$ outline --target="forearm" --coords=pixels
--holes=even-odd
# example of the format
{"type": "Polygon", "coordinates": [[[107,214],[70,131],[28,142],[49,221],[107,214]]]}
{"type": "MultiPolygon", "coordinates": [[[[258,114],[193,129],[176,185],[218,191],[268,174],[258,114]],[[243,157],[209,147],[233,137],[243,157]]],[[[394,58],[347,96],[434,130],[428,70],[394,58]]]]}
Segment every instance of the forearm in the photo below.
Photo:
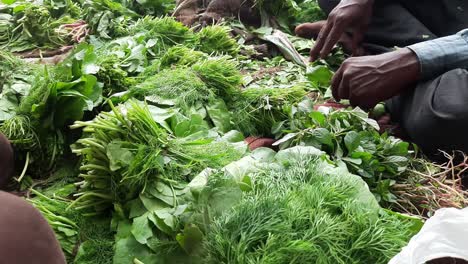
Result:
{"type": "Polygon", "coordinates": [[[408,47],[416,54],[419,59],[421,68],[421,77],[425,80],[434,78],[445,72],[458,68],[468,68],[468,28],[454,35],[433,40],[415,44],[408,47]]]}

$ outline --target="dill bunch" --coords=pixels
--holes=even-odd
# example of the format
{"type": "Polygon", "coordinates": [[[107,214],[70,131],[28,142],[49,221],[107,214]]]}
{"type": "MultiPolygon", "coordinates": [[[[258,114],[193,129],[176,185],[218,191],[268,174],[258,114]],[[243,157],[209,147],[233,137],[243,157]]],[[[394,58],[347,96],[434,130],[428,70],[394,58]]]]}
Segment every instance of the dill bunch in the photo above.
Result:
{"type": "Polygon", "coordinates": [[[238,44],[234,38],[230,34],[230,28],[225,26],[215,25],[203,27],[196,35],[197,48],[203,52],[210,54],[223,54],[234,55],[238,54],[240,48],[238,44]]]}
{"type": "Polygon", "coordinates": [[[234,123],[237,124],[239,130],[247,135],[264,136],[270,136],[272,132],[272,127],[277,123],[288,119],[288,109],[302,101],[308,93],[304,87],[299,86],[288,88],[252,88],[243,90],[240,96],[230,105],[231,111],[243,114],[234,115],[234,123]]]}
{"type": "Polygon", "coordinates": [[[161,71],[160,60],[153,60],[151,64],[144,68],[144,69],[141,73],[137,75],[135,79],[136,79],[137,83],[145,81],[148,78],[153,76],[157,74],[161,71]]]}
{"type": "Polygon", "coordinates": [[[142,35],[146,42],[151,42],[153,45],[149,48],[154,55],[156,57],[164,51],[178,44],[187,44],[193,42],[194,36],[193,32],[187,27],[173,18],[174,17],[160,17],[154,18],[147,16],[137,21],[129,31],[129,35],[142,35]]]}
{"type": "Polygon", "coordinates": [[[206,263],[350,263],[387,263],[409,240],[412,235],[411,224],[403,221],[394,216],[382,212],[376,201],[363,182],[357,177],[341,171],[334,171],[329,167],[318,166],[317,160],[305,159],[291,162],[288,166],[264,168],[254,175],[254,190],[246,194],[231,211],[227,211],[213,222],[208,231],[204,243],[204,252],[202,256],[206,263]]]}
{"type": "Polygon", "coordinates": [[[183,45],[178,45],[168,49],[165,54],[161,57],[160,62],[160,68],[168,68],[174,66],[190,66],[200,61],[208,59],[208,55],[202,52],[195,50],[183,45]]]}
{"type": "Polygon", "coordinates": [[[198,145],[185,145],[183,151],[188,155],[204,161],[204,164],[209,168],[222,168],[230,163],[238,160],[242,157],[244,153],[235,148],[232,144],[226,142],[220,141],[215,141],[208,144],[198,145]]]}
{"type": "Polygon", "coordinates": [[[196,63],[191,67],[204,82],[211,89],[219,96],[227,102],[232,99],[232,97],[240,93],[240,87],[242,83],[242,75],[238,69],[238,65],[236,61],[228,57],[215,57],[196,63]]]}
{"type": "Polygon", "coordinates": [[[304,87],[300,86],[297,86],[289,88],[256,88],[246,89],[242,91],[242,96],[248,101],[252,103],[258,104],[262,104],[266,102],[275,105],[270,107],[283,105],[287,104],[291,105],[300,101],[309,93],[304,87]]]}
{"type": "Polygon", "coordinates": [[[130,90],[133,97],[140,99],[146,98],[147,100],[165,105],[167,104],[176,106],[186,110],[198,104],[203,104],[208,102],[214,98],[214,94],[196,74],[194,71],[189,68],[179,68],[175,69],[169,69],[163,70],[154,76],[150,77],[130,90]]]}

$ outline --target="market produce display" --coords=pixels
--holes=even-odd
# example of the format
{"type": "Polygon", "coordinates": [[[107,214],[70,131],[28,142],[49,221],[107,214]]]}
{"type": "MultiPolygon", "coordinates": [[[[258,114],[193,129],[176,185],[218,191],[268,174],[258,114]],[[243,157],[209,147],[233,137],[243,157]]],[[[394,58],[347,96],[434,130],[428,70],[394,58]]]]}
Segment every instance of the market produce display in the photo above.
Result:
{"type": "Polygon", "coordinates": [[[425,218],[443,206],[462,207],[468,206],[468,194],[462,189],[460,176],[467,168],[453,163],[438,166],[425,159],[415,146],[381,130],[378,123],[363,110],[327,102],[331,99],[329,87],[334,72],[346,56],[337,46],[328,59],[310,64],[306,58],[314,41],[291,36],[295,24],[324,18],[315,0],[248,1],[251,11],[260,13],[261,22],[250,24],[236,16],[215,8],[221,1],[213,0],[206,10],[195,1],[155,0],[149,1],[89,0],[0,0],[0,130],[12,143],[15,153],[15,175],[6,189],[23,197],[40,211],[52,227],[69,263],[145,263],[387,263],[420,229],[425,218]],[[261,148],[266,141],[269,148],[261,148]]]}

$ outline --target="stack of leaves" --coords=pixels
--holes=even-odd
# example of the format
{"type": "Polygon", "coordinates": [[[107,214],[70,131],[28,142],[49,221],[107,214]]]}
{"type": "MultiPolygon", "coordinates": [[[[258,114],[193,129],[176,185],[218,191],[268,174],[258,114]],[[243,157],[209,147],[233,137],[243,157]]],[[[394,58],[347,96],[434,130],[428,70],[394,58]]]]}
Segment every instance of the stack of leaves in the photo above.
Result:
{"type": "MultiPolygon", "coordinates": [[[[184,188],[184,184],[189,181],[191,176],[195,175],[215,160],[212,155],[202,154],[203,150],[212,148],[213,134],[208,131],[209,127],[202,117],[195,114],[188,118],[176,113],[178,109],[164,109],[153,106],[148,106],[140,102],[132,100],[116,108],[111,104],[112,112],[103,112],[91,121],[75,123],[71,128],[82,128],[86,135],[73,147],[73,152],[83,157],[83,164],[81,168],[83,181],[81,185],[82,191],[75,202],[75,206],[79,209],[93,208],[99,213],[107,210],[113,205],[122,205],[137,197],[144,191],[158,196],[159,191],[171,190],[166,201],[175,206],[176,196],[184,188]]],[[[231,153],[238,153],[233,147],[224,146],[223,153],[219,153],[222,166],[226,163],[221,157],[231,157],[231,153]]]]}
{"type": "Polygon", "coordinates": [[[116,238],[116,258],[121,258],[128,250],[128,243],[135,243],[142,251],[157,253],[161,245],[166,244],[178,247],[176,236],[184,227],[178,218],[189,210],[185,196],[188,192],[187,185],[194,176],[207,167],[220,168],[240,158],[246,150],[242,135],[237,132],[228,133],[223,137],[211,130],[201,116],[195,114],[188,118],[177,113],[176,109],[163,109],[132,100],[115,108],[111,103],[112,112],[102,112],[94,120],[86,122],[76,122],[73,128],[82,128],[86,135],[73,146],[73,152],[83,157],[80,176],[84,179],[79,184],[81,189],[72,207],[78,210],[91,210],[90,214],[99,214],[113,211],[120,230],[116,238]],[[122,228],[131,232],[126,233],[122,228]],[[129,229],[123,227],[129,225],[129,229]]]}
{"type": "Polygon", "coordinates": [[[121,36],[127,33],[128,24],[130,24],[131,20],[139,16],[136,13],[128,9],[119,2],[110,0],[85,0],[82,4],[82,16],[89,26],[91,30],[91,33],[101,38],[108,39],[115,37],[121,36]]]}
{"type": "Polygon", "coordinates": [[[364,178],[379,201],[394,202],[396,197],[390,192],[390,187],[407,168],[410,156],[409,143],[385,134],[379,135],[379,127],[376,121],[368,118],[368,114],[358,108],[350,110],[334,110],[324,107],[316,111],[311,111],[312,106],[291,109],[291,119],[287,122],[277,124],[277,136],[282,138],[274,144],[279,146],[283,149],[297,145],[313,146],[327,152],[334,161],[341,166],[346,167],[352,172],[364,178]]]}
{"type": "Polygon", "coordinates": [[[291,156],[291,152],[285,153],[280,164],[269,164],[258,172],[250,175],[253,181],[253,190],[245,194],[231,210],[228,209],[210,225],[205,239],[201,256],[203,263],[375,263],[387,263],[409,240],[418,230],[413,224],[422,224],[418,221],[412,223],[401,216],[383,212],[363,181],[358,177],[341,170],[336,170],[305,154],[303,149],[291,156]],[[278,166],[285,162],[285,166],[278,166]]]}
{"type": "Polygon", "coordinates": [[[121,0],[117,1],[125,5],[128,9],[132,10],[139,14],[144,15],[152,15],[154,16],[165,15],[169,13],[174,9],[175,5],[175,1],[169,0],[151,0],[147,1],[137,0],[121,0]]]}
{"type": "Polygon", "coordinates": [[[194,58],[198,56],[205,56],[206,54],[178,46],[171,50],[175,52],[163,57],[160,64],[156,63],[153,67],[149,67],[141,74],[137,78],[141,82],[131,88],[129,92],[123,96],[124,100],[133,97],[139,99],[144,99],[151,103],[161,107],[176,107],[180,109],[183,114],[189,115],[193,112],[197,112],[202,115],[204,119],[222,132],[228,132],[232,128],[231,119],[231,115],[226,104],[232,102],[241,92],[240,86],[241,82],[241,76],[237,68],[236,62],[228,57],[208,57],[197,60],[180,58],[177,54],[192,54],[194,58]],[[174,97],[175,93],[179,96],[174,97]]]}
{"type": "Polygon", "coordinates": [[[321,21],[319,20],[324,20],[327,18],[326,15],[321,9],[318,4],[318,0],[299,0],[298,3],[298,9],[297,11],[293,13],[294,19],[296,24],[312,22],[321,21]]]}
{"type": "Polygon", "coordinates": [[[103,84],[103,96],[110,96],[116,93],[125,91],[132,87],[136,82],[133,78],[129,76],[130,74],[122,68],[121,59],[115,54],[112,54],[104,56],[99,56],[96,63],[100,69],[96,74],[97,79],[103,84]]]}
{"type": "Polygon", "coordinates": [[[240,48],[235,39],[230,36],[230,28],[225,26],[215,25],[205,27],[198,32],[195,37],[196,39],[196,45],[199,50],[206,53],[210,54],[215,53],[219,53],[231,55],[236,55],[239,51],[240,48]]]}
{"type": "Polygon", "coordinates": [[[161,69],[178,66],[182,67],[185,66],[190,66],[200,61],[208,59],[208,54],[199,51],[195,51],[195,50],[182,45],[178,45],[168,49],[164,55],[160,59],[158,67],[161,67],[161,69]]]}
{"type": "Polygon", "coordinates": [[[302,67],[293,62],[288,61],[282,57],[278,56],[271,59],[267,58],[261,61],[253,60],[243,60],[241,67],[244,74],[244,86],[247,88],[260,88],[264,87],[277,88],[288,88],[300,85],[304,86],[311,90],[314,88],[308,81],[305,75],[306,70],[302,67]]]}
{"type": "Polygon", "coordinates": [[[63,198],[70,195],[75,189],[73,185],[70,185],[58,190],[58,193],[54,192],[50,193],[52,197],[47,196],[39,191],[31,190],[35,197],[28,200],[30,202],[39,210],[52,228],[64,252],[68,259],[73,255],[78,239],[79,227],[75,221],[78,215],[78,212],[66,209],[72,201],[63,198]]]}
{"type": "Polygon", "coordinates": [[[248,88],[243,90],[241,94],[233,104],[229,105],[231,111],[243,114],[233,115],[235,125],[246,135],[261,136],[270,136],[275,132],[271,130],[279,123],[283,122],[289,118],[289,113],[291,108],[301,102],[308,93],[306,89],[301,86],[286,88],[248,88]]]}
{"type": "MultiPolygon", "coordinates": [[[[86,45],[81,45],[68,59],[51,69],[45,67],[41,71],[37,71],[32,82],[32,86],[25,96],[21,97],[19,105],[14,111],[10,112],[12,116],[3,122],[0,129],[11,141],[18,153],[16,157],[20,163],[26,164],[19,178],[20,180],[27,173],[29,164],[38,165],[33,170],[28,171],[42,177],[41,173],[46,172],[52,168],[55,163],[62,155],[65,148],[64,144],[67,136],[63,132],[68,124],[82,119],[86,111],[90,111],[101,102],[102,87],[93,74],[98,70],[94,64],[96,57],[92,50],[86,45]]],[[[1,102],[8,103],[9,97],[4,97],[1,102]]]]}
{"type": "Polygon", "coordinates": [[[113,235],[109,228],[111,221],[101,218],[92,218],[84,217],[81,212],[68,208],[73,201],[68,198],[76,191],[74,184],[65,184],[61,181],[57,181],[45,189],[40,192],[36,190],[31,190],[31,193],[34,197],[27,200],[37,208],[48,222],[54,231],[64,253],[68,263],[99,263],[97,264],[111,263],[113,252],[113,235]]]}
{"type": "Polygon", "coordinates": [[[67,27],[63,25],[74,23],[76,20],[72,18],[67,14],[61,14],[56,17],[53,16],[47,6],[37,2],[19,1],[0,9],[0,32],[4,33],[0,36],[0,47],[8,50],[12,52],[21,52],[31,50],[37,48],[52,49],[60,47],[71,42],[74,34],[73,27],[67,27]]]}
{"type": "Polygon", "coordinates": [[[133,25],[129,29],[129,35],[139,37],[146,43],[145,47],[148,49],[149,57],[154,58],[159,57],[169,48],[178,44],[183,44],[188,45],[194,41],[194,34],[190,29],[174,19],[173,17],[165,17],[159,18],[145,17],[140,19],[133,25]]]}
{"type": "Polygon", "coordinates": [[[206,104],[214,100],[214,92],[208,88],[202,80],[189,68],[179,68],[175,69],[171,69],[163,70],[157,74],[147,79],[130,90],[131,96],[140,99],[146,99],[151,102],[160,105],[175,106],[187,110],[200,104],[206,104]],[[173,96],[177,94],[177,98],[173,96]]]}
{"type": "Polygon", "coordinates": [[[39,66],[28,64],[8,52],[0,51],[0,104],[0,121],[7,120],[13,116],[21,98],[27,95],[33,83],[37,70],[39,66]]]}

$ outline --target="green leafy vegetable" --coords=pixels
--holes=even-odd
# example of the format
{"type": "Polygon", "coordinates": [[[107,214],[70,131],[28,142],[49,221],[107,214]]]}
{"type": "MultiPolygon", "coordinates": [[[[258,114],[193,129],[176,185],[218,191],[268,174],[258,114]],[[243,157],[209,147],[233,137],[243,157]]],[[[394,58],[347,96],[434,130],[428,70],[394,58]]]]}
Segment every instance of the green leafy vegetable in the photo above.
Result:
{"type": "Polygon", "coordinates": [[[232,210],[227,211],[213,222],[204,241],[202,258],[205,263],[326,263],[387,263],[407,242],[413,234],[412,225],[380,210],[362,181],[357,177],[319,165],[314,161],[302,158],[298,161],[290,161],[287,167],[278,167],[271,166],[254,176],[254,190],[244,196],[232,210]]]}
{"type": "Polygon", "coordinates": [[[198,48],[202,51],[209,54],[215,53],[219,53],[231,55],[235,55],[239,52],[239,47],[235,39],[230,36],[230,29],[225,26],[214,25],[202,28],[196,35],[196,39],[198,48]]]}

